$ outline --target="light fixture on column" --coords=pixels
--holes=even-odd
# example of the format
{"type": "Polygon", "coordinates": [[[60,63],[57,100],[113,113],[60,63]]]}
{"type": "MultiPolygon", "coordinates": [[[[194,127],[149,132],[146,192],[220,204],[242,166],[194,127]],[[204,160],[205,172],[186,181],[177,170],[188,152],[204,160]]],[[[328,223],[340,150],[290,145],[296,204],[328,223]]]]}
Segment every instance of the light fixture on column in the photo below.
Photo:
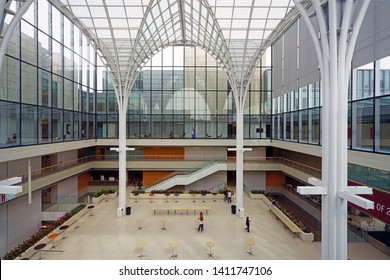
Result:
{"type": "MultiPolygon", "coordinates": [[[[243,152],[252,151],[252,148],[243,148],[242,150],[243,152]]],[[[237,151],[237,148],[227,148],[228,151],[237,151]]]]}
{"type": "Polygon", "coordinates": [[[0,182],[0,194],[11,194],[15,195],[18,193],[22,192],[22,186],[14,186],[14,184],[17,184],[22,182],[22,178],[20,177],[16,177],[1,181],[0,182]]]}

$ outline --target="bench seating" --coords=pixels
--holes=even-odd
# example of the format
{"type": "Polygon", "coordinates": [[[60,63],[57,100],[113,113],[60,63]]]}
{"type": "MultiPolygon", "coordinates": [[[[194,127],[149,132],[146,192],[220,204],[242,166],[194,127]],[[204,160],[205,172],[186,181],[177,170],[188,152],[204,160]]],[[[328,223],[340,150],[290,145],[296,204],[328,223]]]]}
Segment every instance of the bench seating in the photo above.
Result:
{"type": "Polygon", "coordinates": [[[298,237],[299,237],[299,234],[303,231],[295,224],[283,213],[276,207],[275,206],[271,206],[270,209],[271,213],[272,211],[278,219],[284,223],[285,228],[289,228],[290,230],[293,234],[293,238],[298,237]]]}
{"type": "Polygon", "coordinates": [[[167,211],[168,216],[172,211],[175,215],[178,212],[186,212],[187,216],[190,211],[193,211],[194,216],[195,215],[197,211],[204,211],[207,215],[210,208],[211,207],[201,207],[203,206],[195,207],[186,207],[182,206],[184,207],[161,207],[153,208],[153,213],[155,214],[160,211],[163,212],[167,211]]]}

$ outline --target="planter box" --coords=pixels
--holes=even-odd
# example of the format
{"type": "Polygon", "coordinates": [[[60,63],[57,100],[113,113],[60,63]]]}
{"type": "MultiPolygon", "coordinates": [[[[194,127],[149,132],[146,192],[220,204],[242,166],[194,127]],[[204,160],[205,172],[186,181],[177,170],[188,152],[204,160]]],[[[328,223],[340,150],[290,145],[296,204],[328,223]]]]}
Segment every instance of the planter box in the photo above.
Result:
{"type": "Polygon", "coordinates": [[[116,193],[110,193],[104,194],[104,193],[98,197],[93,197],[92,199],[92,203],[95,204],[99,203],[104,199],[112,199],[117,197],[118,196],[118,192],[114,192],[116,193]]]}
{"type": "Polygon", "coordinates": [[[308,233],[303,232],[299,233],[300,240],[301,238],[304,241],[309,242],[313,242],[314,240],[314,234],[312,233],[308,233]]]}
{"type": "Polygon", "coordinates": [[[118,192],[114,192],[116,193],[110,193],[106,195],[105,194],[105,198],[109,199],[113,199],[117,197],[118,196],[118,192]]]}
{"type": "Polygon", "coordinates": [[[99,203],[105,198],[105,194],[103,194],[98,197],[93,197],[92,199],[92,203],[95,204],[99,203]]]}
{"type": "MultiPolygon", "coordinates": [[[[178,197],[171,193],[169,197],[165,196],[165,194],[155,194],[152,196],[150,196],[150,193],[145,193],[143,194],[139,194],[136,199],[141,200],[145,199],[150,200],[148,199],[157,200],[167,200],[165,199],[172,200],[177,200],[175,199],[182,200],[193,200],[194,198],[193,194],[185,193],[181,193],[178,197]]],[[[223,200],[223,194],[219,194],[215,195],[211,194],[207,194],[204,196],[200,195],[202,194],[197,194],[195,197],[195,200],[200,200],[202,201],[203,199],[207,201],[219,200],[223,200]]],[[[130,193],[129,196],[130,199],[135,199],[136,197],[133,193],[130,193]]]]}
{"type": "Polygon", "coordinates": [[[24,252],[18,257],[16,259],[30,258],[34,255],[39,253],[38,251],[34,250],[34,246],[41,243],[45,243],[50,245],[51,240],[49,240],[48,236],[54,232],[56,233],[60,233],[62,232],[57,229],[60,227],[64,225],[72,226],[77,220],[85,215],[89,210],[86,206],[85,208],[84,208],[74,215],[68,220],[48,234],[47,236],[43,237],[40,241],[36,243],[24,252]]]}
{"type": "Polygon", "coordinates": [[[260,194],[254,194],[250,192],[249,195],[250,198],[253,199],[262,199],[262,196],[264,195],[260,194]]]}
{"type": "MultiPolygon", "coordinates": [[[[314,234],[312,233],[306,233],[301,230],[299,233],[299,238],[304,241],[307,242],[313,242],[314,240],[314,234]]],[[[268,207],[271,207],[272,204],[271,201],[268,200],[267,197],[262,194],[259,195],[259,196],[268,207]]],[[[291,221],[290,221],[291,223],[293,222],[291,221]]]]}

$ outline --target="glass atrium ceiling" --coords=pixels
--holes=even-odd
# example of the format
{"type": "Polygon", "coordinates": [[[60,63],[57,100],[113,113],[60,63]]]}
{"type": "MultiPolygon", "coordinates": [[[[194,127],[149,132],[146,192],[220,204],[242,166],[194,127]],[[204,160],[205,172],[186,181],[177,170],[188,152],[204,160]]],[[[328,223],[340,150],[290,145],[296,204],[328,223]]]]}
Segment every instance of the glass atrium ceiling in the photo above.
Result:
{"type": "Polygon", "coordinates": [[[263,52],[282,29],[297,16],[296,10],[290,11],[294,5],[293,0],[50,0],[53,4],[79,25],[96,45],[103,60],[112,72],[113,82],[118,86],[124,86],[129,88],[137,73],[147,60],[163,48],[173,45],[185,45],[201,47],[215,57],[221,66],[225,68],[229,79],[234,85],[238,85],[249,80],[263,52]]]}

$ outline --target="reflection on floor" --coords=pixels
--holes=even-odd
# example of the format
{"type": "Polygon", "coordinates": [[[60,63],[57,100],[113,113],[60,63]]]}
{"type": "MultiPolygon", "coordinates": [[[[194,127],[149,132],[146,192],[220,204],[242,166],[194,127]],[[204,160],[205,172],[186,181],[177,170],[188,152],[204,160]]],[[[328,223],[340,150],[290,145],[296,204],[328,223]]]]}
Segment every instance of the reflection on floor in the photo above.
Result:
{"type": "MultiPolygon", "coordinates": [[[[176,201],[155,200],[152,204],[149,200],[129,200],[128,204],[131,208],[131,214],[120,218],[116,217],[118,198],[96,204],[93,216],[85,215],[78,221],[78,229],[73,224],[67,231],[68,238],[56,240],[57,248],[64,252],[42,252],[42,257],[46,260],[56,259],[81,260],[103,260],[107,259],[118,260],[136,259],[165,260],[172,259],[173,249],[172,244],[176,244],[174,251],[175,259],[190,260],[205,260],[209,258],[211,249],[214,260],[243,260],[250,259],[283,260],[287,259],[304,260],[321,259],[321,242],[305,242],[298,238],[293,238],[293,234],[280,223],[268,210],[265,204],[260,200],[252,200],[244,194],[244,203],[245,213],[252,221],[249,233],[245,231],[245,219],[231,213],[231,205],[223,201],[192,202],[192,200],[176,201]],[[204,215],[204,232],[198,232],[198,215],[191,213],[176,214],[163,212],[153,214],[152,208],[159,207],[166,207],[167,205],[180,207],[180,205],[203,206],[211,207],[209,213],[204,215]],[[253,245],[248,245],[248,239],[253,240],[253,245]],[[212,241],[215,245],[211,247],[205,244],[211,245],[208,241],[212,241]],[[162,230],[162,220],[166,230],[162,230]]],[[[390,258],[367,243],[350,243],[348,247],[348,259],[389,259],[390,258]]],[[[38,253],[32,258],[39,258],[38,253]]]]}

